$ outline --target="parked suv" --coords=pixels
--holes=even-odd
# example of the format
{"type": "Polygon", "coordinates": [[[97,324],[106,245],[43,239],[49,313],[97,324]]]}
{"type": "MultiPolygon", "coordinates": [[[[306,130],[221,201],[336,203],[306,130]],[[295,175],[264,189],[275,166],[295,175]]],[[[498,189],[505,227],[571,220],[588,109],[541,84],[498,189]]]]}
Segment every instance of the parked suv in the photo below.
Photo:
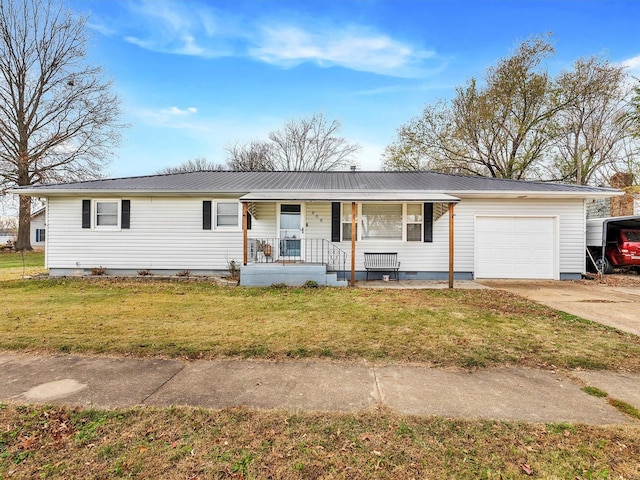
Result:
{"type": "Polygon", "coordinates": [[[626,229],[622,229],[618,231],[615,241],[608,241],[606,248],[606,257],[612,266],[619,267],[635,266],[640,268],[640,230],[626,229]]]}
{"type": "Polygon", "coordinates": [[[640,272],[640,230],[634,229],[620,229],[612,233],[607,240],[605,251],[605,257],[602,257],[601,251],[596,250],[592,250],[597,268],[606,274],[613,272],[614,268],[632,267],[636,269],[640,272]]]}

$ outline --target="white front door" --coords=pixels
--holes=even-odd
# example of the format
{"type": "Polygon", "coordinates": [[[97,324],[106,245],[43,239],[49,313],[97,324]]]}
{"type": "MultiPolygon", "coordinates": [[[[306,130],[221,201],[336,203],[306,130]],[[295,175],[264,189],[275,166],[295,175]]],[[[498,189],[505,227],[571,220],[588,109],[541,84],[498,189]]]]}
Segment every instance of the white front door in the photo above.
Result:
{"type": "Polygon", "coordinates": [[[280,258],[287,260],[302,260],[304,248],[303,237],[304,230],[303,225],[302,204],[280,204],[279,227],[279,244],[280,258]]]}

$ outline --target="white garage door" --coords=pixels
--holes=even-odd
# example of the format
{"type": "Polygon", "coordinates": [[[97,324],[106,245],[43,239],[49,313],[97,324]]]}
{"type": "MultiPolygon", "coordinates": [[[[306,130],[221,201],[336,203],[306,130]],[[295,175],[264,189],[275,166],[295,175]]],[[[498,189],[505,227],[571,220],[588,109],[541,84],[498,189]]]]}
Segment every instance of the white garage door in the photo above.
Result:
{"type": "Polygon", "coordinates": [[[512,216],[506,217],[476,216],[475,251],[475,278],[554,279],[556,259],[555,217],[518,217],[512,216]]]}

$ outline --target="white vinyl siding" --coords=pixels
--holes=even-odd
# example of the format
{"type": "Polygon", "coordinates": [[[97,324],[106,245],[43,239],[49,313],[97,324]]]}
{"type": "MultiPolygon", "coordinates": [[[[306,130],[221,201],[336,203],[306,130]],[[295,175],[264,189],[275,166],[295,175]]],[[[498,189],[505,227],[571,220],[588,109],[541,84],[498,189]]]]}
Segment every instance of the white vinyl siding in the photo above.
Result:
{"type": "MultiPolygon", "coordinates": [[[[242,228],[202,230],[202,202],[207,197],[131,197],[131,229],[116,230],[82,229],[82,197],[51,197],[49,201],[49,218],[47,234],[47,260],[49,268],[79,269],[96,267],[132,269],[205,269],[226,270],[229,260],[242,261],[242,228]]],[[[558,273],[580,273],[584,271],[585,221],[584,201],[580,199],[546,200],[520,199],[463,199],[455,208],[455,272],[474,272],[474,228],[476,216],[558,216],[558,273]]],[[[403,271],[447,272],[448,268],[449,249],[448,218],[446,213],[433,223],[433,242],[413,241],[393,241],[374,239],[358,242],[356,249],[356,270],[363,271],[363,252],[368,251],[396,251],[403,271]]],[[[305,205],[305,238],[318,238],[331,239],[331,202],[310,202],[305,205]]],[[[277,217],[278,207],[276,203],[256,203],[249,238],[277,238],[277,217]]],[[[350,241],[337,242],[338,247],[349,255],[351,250],[350,241]]],[[[237,198],[219,201],[237,202],[237,198]]]]}
{"type": "Polygon", "coordinates": [[[130,197],[132,214],[130,229],[81,229],[82,198],[50,197],[49,202],[49,223],[47,245],[48,267],[80,270],[100,266],[117,269],[151,269],[226,270],[229,260],[242,261],[242,228],[212,230],[202,230],[202,201],[207,198],[151,197],[130,197]]]}

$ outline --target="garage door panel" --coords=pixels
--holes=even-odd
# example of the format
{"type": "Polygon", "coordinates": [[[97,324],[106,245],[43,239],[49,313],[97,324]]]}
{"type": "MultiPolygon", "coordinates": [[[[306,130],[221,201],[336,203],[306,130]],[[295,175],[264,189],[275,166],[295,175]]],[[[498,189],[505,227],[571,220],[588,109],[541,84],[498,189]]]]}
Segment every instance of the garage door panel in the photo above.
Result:
{"type": "Polygon", "coordinates": [[[476,241],[475,278],[492,278],[553,279],[555,270],[554,265],[556,260],[555,223],[554,217],[501,217],[480,216],[476,218],[476,241]]]}

